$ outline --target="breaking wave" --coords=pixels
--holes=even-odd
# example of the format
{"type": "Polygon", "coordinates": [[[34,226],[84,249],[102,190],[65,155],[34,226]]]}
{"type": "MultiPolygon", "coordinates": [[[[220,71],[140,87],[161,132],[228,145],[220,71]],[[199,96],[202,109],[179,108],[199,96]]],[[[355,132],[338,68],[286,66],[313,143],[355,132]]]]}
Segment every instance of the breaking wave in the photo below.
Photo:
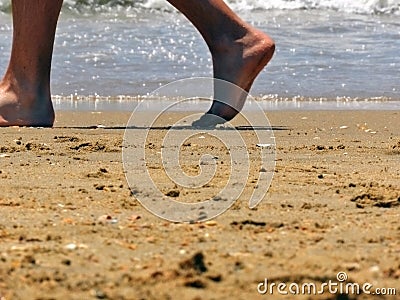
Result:
{"type": "MultiPolygon", "coordinates": [[[[225,0],[235,11],[290,10],[332,10],[346,13],[369,14],[389,14],[400,15],[400,0],[225,0]]],[[[134,1],[130,0],[64,0],[64,9],[80,13],[117,12],[133,10],[151,9],[155,10],[172,11],[172,6],[165,0],[138,0],[134,1]]],[[[10,0],[0,0],[0,9],[4,12],[10,12],[10,0]]]]}

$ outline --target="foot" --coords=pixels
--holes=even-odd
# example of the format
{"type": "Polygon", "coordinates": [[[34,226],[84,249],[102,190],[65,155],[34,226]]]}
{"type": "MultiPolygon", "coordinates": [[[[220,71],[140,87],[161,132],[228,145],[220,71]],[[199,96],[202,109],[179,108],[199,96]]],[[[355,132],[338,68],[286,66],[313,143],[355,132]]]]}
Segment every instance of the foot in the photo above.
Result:
{"type": "Polygon", "coordinates": [[[268,63],[274,54],[275,46],[274,42],[269,36],[258,30],[251,28],[245,36],[238,40],[232,41],[226,40],[221,42],[211,51],[212,53],[214,72],[214,78],[222,80],[216,80],[214,84],[214,99],[211,109],[199,120],[194,122],[192,126],[199,127],[211,127],[232,119],[238,114],[243,107],[250,89],[255,79],[261,71],[268,63]],[[212,117],[210,115],[218,116],[218,118],[212,117]]]}
{"type": "Polygon", "coordinates": [[[8,84],[3,81],[0,84],[0,127],[11,126],[25,126],[46,127],[50,127],[53,125],[55,117],[50,95],[49,94],[44,96],[38,93],[21,92],[13,88],[8,84]]]}

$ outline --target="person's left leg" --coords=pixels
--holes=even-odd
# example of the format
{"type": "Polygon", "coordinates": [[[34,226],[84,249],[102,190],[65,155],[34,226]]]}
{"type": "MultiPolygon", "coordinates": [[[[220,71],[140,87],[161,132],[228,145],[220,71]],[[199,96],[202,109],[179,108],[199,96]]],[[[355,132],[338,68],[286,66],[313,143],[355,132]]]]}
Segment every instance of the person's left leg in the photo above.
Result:
{"type": "Polygon", "coordinates": [[[222,0],[167,0],[186,16],[199,31],[208,45],[212,56],[214,77],[232,83],[241,88],[238,89],[233,86],[216,81],[214,88],[214,101],[208,113],[198,122],[193,125],[212,125],[213,122],[219,123],[224,120],[229,121],[242,109],[247,95],[240,90],[242,89],[248,93],[256,77],[272,58],[275,48],[274,42],[269,36],[240,19],[222,0]],[[216,119],[209,118],[210,115],[215,115],[221,117],[216,119]]]}
{"type": "Polygon", "coordinates": [[[13,42],[11,56],[8,68],[3,78],[0,83],[0,126],[52,126],[54,121],[54,112],[51,100],[50,87],[50,74],[53,46],[57,22],[63,0],[12,0],[13,26],[13,42]]]}

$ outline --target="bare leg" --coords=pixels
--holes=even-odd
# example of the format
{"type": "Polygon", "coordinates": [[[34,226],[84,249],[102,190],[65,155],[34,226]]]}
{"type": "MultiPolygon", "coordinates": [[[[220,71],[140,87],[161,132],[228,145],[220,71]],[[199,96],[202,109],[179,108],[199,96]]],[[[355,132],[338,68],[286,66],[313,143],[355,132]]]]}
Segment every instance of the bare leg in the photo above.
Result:
{"type": "Polygon", "coordinates": [[[58,18],[62,4],[62,0],[13,0],[12,5],[14,29],[13,30],[13,43],[10,61],[5,75],[0,83],[0,126],[11,126],[15,125],[28,126],[52,126],[54,121],[54,110],[51,102],[50,87],[50,72],[55,32],[58,18]]]}
{"type": "MultiPolygon", "coordinates": [[[[274,41],[268,36],[242,20],[221,0],[167,0],[174,6],[184,14],[194,25],[199,31],[205,40],[209,48],[212,55],[214,72],[214,78],[220,79],[231,82],[247,92],[249,91],[256,77],[272,58],[275,48],[274,41]]],[[[229,103],[229,105],[216,101],[215,100],[208,114],[216,115],[226,120],[232,119],[242,108],[246,99],[246,95],[237,91],[219,91],[218,84],[214,88],[214,99],[229,103]]],[[[198,125],[209,122],[206,114],[198,125]]]]}

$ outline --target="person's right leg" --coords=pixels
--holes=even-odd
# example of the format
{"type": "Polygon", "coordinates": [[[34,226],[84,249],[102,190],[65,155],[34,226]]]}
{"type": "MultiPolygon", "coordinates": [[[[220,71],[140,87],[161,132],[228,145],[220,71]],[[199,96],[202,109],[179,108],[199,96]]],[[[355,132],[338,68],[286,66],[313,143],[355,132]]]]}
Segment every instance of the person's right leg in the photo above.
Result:
{"type": "Polygon", "coordinates": [[[0,126],[52,126],[54,121],[54,112],[51,100],[50,87],[50,73],[54,39],[57,22],[63,0],[12,0],[13,24],[13,42],[11,56],[8,68],[0,84],[0,126]]]}
{"type": "Polygon", "coordinates": [[[215,81],[214,88],[214,101],[208,113],[198,122],[194,122],[194,126],[213,125],[213,122],[218,123],[231,120],[242,108],[246,99],[247,93],[250,89],[256,77],[272,58],[275,48],[274,42],[269,36],[245,22],[237,15],[221,0],[167,0],[186,16],[199,31],[209,47],[213,60],[214,78],[223,80],[232,83],[231,85],[223,83],[222,81],[215,81]],[[212,117],[214,115],[220,118],[212,117]]]}

